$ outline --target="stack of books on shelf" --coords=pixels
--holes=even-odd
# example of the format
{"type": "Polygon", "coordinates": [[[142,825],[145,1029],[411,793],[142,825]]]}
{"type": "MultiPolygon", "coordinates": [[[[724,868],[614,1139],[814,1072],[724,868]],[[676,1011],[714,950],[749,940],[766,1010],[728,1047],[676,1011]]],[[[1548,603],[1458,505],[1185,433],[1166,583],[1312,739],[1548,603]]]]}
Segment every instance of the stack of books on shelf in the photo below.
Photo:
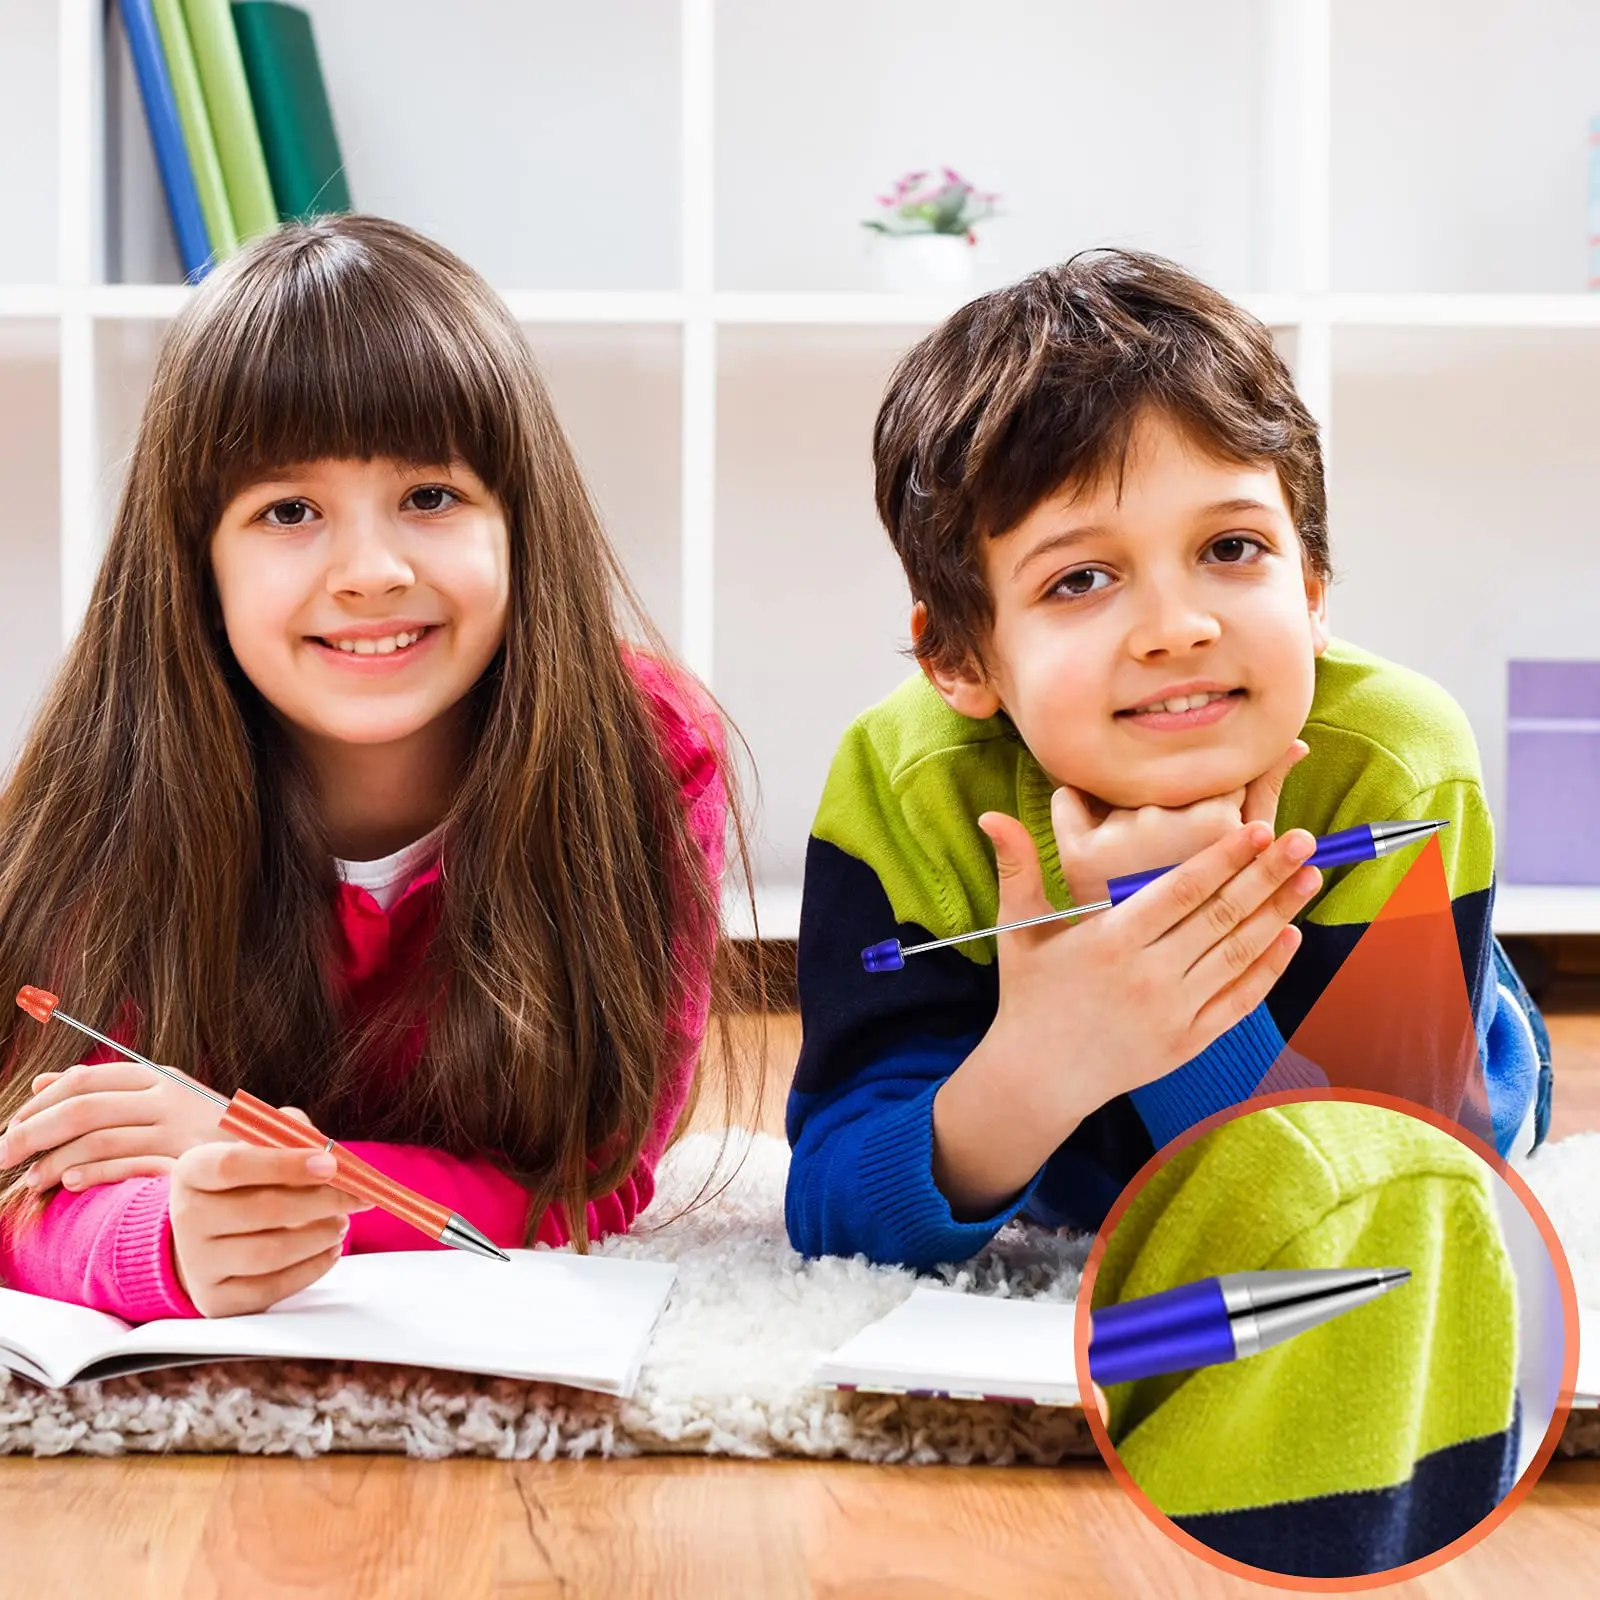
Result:
{"type": "Polygon", "coordinates": [[[192,283],[243,242],[291,218],[352,209],[309,16],[296,6],[264,0],[118,0],[185,274],[192,283]]]}

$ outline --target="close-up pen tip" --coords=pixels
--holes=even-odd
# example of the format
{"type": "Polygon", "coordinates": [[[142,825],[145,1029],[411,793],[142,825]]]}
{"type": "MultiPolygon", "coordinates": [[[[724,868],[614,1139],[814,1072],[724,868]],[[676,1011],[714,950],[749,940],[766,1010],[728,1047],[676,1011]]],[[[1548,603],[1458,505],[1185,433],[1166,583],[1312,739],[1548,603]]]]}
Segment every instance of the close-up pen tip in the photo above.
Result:
{"type": "Polygon", "coordinates": [[[1411,1277],[1411,1269],[1401,1267],[1380,1269],[1378,1274],[1380,1286],[1385,1292],[1409,1281],[1411,1277]]]}

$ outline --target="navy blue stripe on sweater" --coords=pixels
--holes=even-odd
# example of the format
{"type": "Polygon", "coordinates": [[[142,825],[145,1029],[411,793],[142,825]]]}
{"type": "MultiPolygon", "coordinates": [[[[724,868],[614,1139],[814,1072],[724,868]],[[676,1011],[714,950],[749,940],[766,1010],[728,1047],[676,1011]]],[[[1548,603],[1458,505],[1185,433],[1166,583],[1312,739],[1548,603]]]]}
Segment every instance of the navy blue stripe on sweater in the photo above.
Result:
{"type": "Polygon", "coordinates": [[[1220,1554],[1271,1572],[1302,1577],[1339,1578],[1387,1571],[1435,1552],[1475,1527],[1502,1500],[1514,1484],[1520,1426],[1516,1418],[1506,1431],[1445,1448],[1417,1461],[1410,1477],[1396,1486],[1172,1520],[1175,1524],[1220,1554]]]}

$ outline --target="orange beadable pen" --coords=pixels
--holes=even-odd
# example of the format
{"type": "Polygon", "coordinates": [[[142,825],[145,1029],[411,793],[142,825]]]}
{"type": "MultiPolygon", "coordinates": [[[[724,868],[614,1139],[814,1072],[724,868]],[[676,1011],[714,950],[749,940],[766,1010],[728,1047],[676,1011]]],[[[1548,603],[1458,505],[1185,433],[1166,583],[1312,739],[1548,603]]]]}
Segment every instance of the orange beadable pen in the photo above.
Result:
{"type": "Polygon", "coordinates": [[[42,1024],[58,1018],[129,1059],[173,1079],[223,1107],[220,1129],[256,1146],[324,1151],[336,1160],[336,1172],[324,1181],[346,1193],[372,1203],[446,1245],[504,1261],[511,1259],[466,1219],[389,1178],[326,1135],[276,1109],[241,1089],[230,1100],[156,1063],[59,1010],[57,996],[32,986],[24,986],[17,994],[17,1005],[42,1024]]]}

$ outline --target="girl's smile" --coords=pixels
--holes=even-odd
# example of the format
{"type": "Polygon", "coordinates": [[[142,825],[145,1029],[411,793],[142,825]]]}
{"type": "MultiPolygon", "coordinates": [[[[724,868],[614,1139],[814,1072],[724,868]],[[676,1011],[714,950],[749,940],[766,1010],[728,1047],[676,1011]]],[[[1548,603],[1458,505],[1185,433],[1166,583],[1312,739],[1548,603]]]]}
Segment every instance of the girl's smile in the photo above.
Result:
{"type": "Polygon", "coordinates": [[[378,624],[356,629],[341,629],[327,634],[311,636],[307,642],[327,665],[335,670],[373,676],[404,671],[426,656],[442,630],[442,625],[405,621],[392,624],[378,624]]]}

